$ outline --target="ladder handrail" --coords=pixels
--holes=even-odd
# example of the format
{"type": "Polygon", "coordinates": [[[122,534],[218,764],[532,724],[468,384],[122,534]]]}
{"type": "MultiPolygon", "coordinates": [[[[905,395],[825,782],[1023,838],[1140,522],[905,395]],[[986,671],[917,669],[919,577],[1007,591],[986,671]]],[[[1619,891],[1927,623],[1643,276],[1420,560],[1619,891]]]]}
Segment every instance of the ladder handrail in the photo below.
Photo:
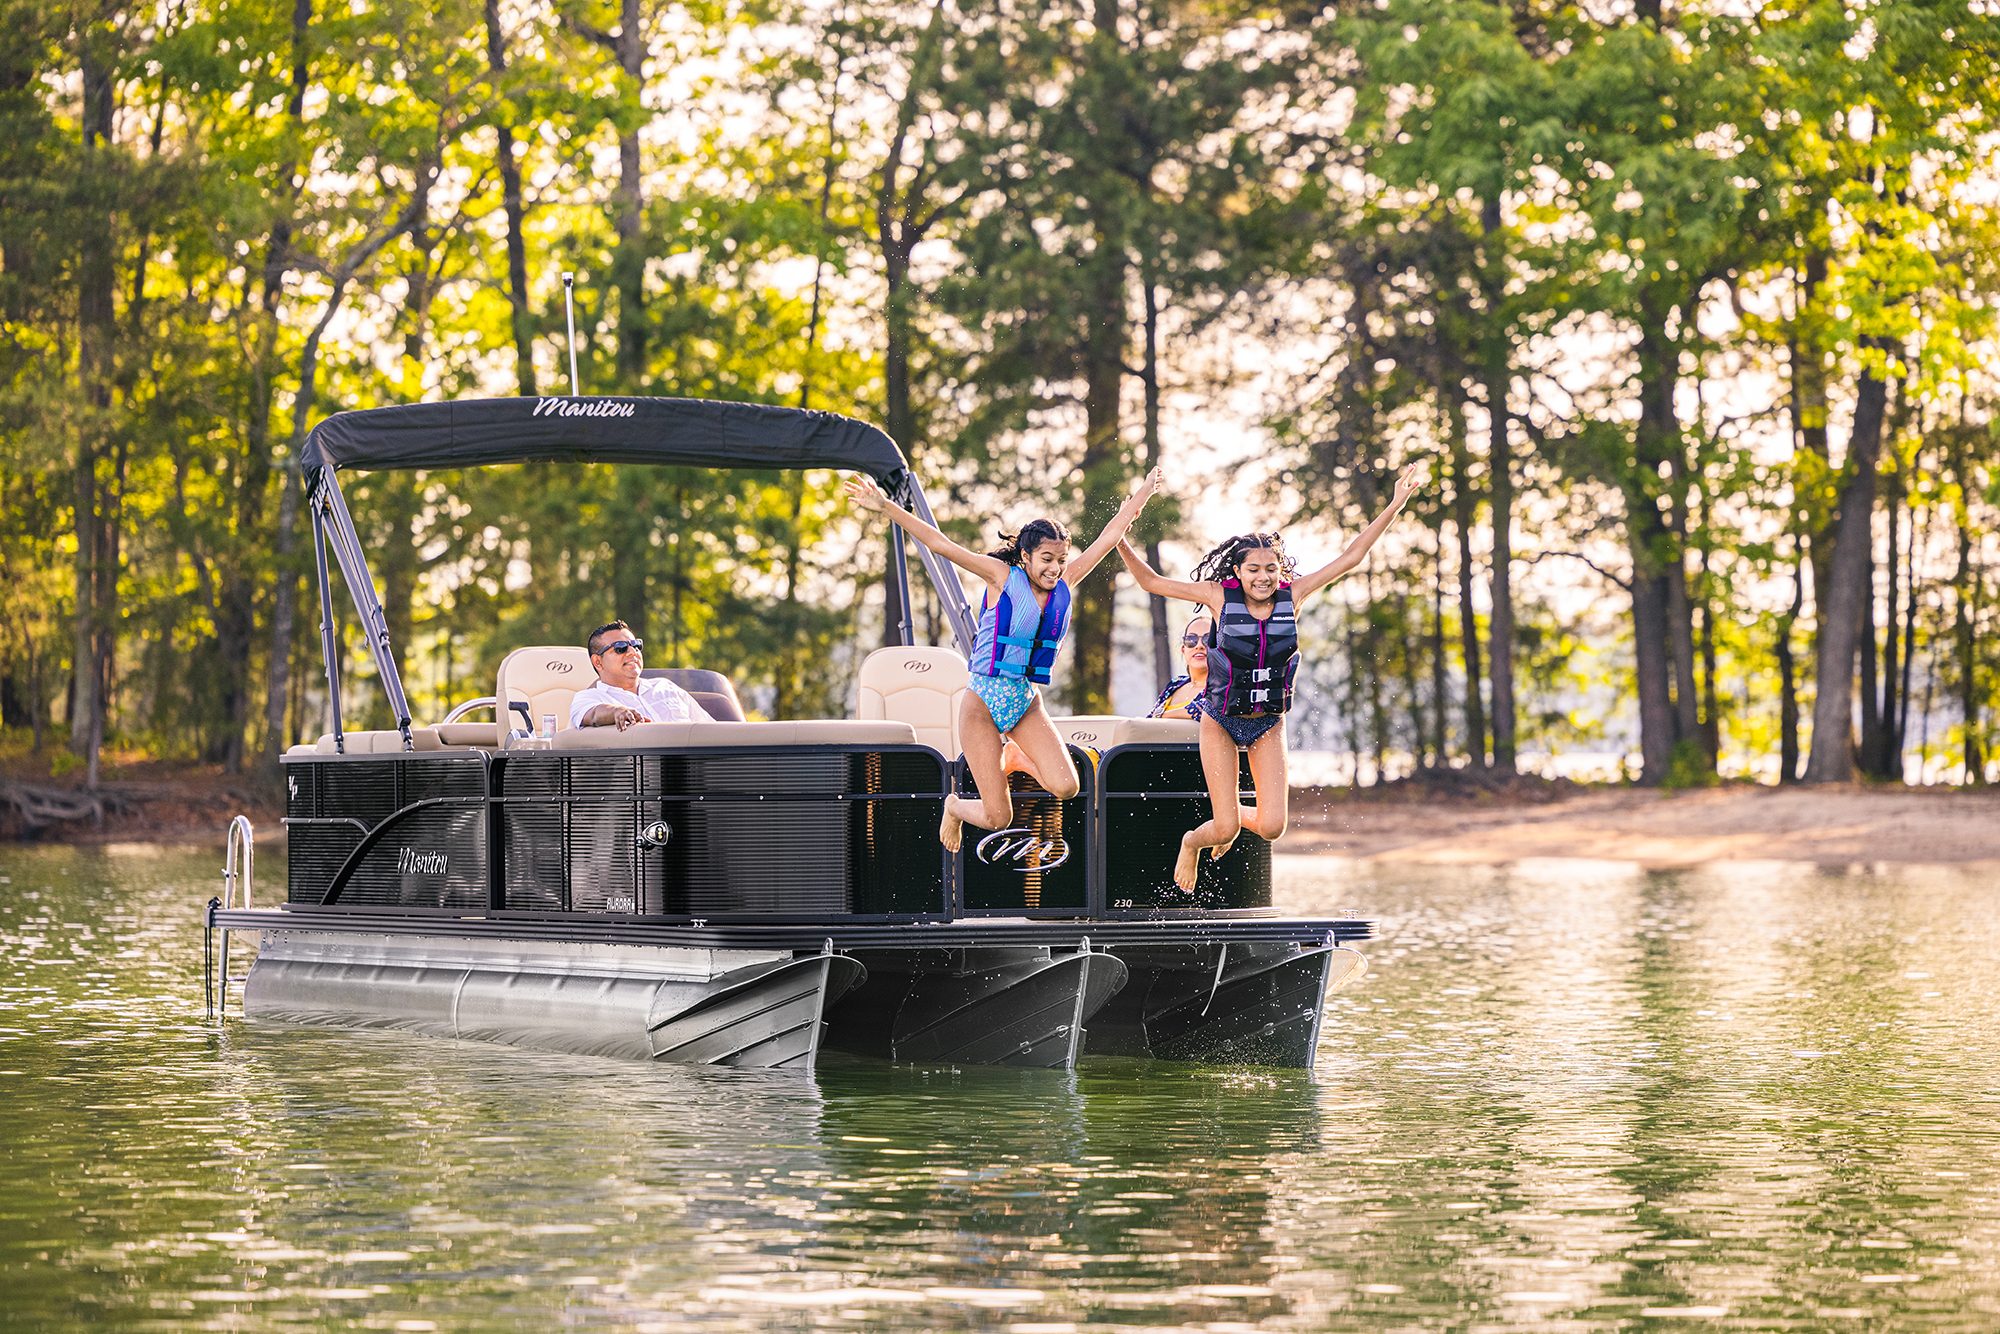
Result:
{"type": "MultiPolygon", "coordinates": [[[[226,912],[234,906],[237,890],[241,888],[242,908],[252,908],[254,873],[254,828],[246,815],[233,816],[226,831],[225,862],[222,872],[222,891],[219,901],[211,900],[211,923],[215,906],[226,912]]],[[[209,994],[215,998],[215,1014],[226,1014],[229,971],[230,930],[222,927],[219,966],[214,988],[209,994]]]]}

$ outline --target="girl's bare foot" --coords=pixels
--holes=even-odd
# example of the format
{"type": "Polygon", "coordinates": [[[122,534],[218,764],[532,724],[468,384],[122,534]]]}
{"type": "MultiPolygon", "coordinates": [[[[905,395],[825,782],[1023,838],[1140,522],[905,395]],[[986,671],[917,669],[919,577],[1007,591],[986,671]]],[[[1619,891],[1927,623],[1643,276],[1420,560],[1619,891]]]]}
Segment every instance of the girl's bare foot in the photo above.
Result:
{"type": "Polygon", "coordinates": [[[1229,840],[1223,843],[1209,846],[1208,851],[1211,861],[1218,861],[1232,848],[1236,836],[1232,836],[1229,840]]]}
{"type": "Polygon", "coordinates": [[[963,821],[953,812],[951,799],[947,798],[939,828],[939,836],[942,844],[947,851],[955,853],[961,848],[963,821]]]}
{"type": "Polygon", "coordinates": [[[1195,887],[1198,871],[1200,849],[1190,841],[1193,837],[1191,832],[1183,837],[1174,870],[1174,881],[1178,888],[1185,892],[1191,892],[1195,887]]]}

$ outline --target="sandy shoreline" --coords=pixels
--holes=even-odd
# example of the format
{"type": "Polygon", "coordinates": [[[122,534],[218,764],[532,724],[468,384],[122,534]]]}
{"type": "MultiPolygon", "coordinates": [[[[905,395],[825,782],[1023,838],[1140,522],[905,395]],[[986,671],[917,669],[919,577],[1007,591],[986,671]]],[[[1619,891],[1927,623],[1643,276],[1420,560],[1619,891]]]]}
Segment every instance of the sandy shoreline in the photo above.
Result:
{"type": "Polygon", "coordinates": [[[1627,788],[1582,790],[1537,803],[1462,798],[1389,800],[1297,793],[1291,833],[1282,846],[1286,852],[1335,854],[1363,859],[1436,864],[1496,864],[1531,858],[1562,857],[1614,860],[1663,869],[1734,860],[1780,860],[1832,864],[2000,864],[2000,792],[1842,788],[1767,788],[1742,786],[1668,793],[1627,788]]]}

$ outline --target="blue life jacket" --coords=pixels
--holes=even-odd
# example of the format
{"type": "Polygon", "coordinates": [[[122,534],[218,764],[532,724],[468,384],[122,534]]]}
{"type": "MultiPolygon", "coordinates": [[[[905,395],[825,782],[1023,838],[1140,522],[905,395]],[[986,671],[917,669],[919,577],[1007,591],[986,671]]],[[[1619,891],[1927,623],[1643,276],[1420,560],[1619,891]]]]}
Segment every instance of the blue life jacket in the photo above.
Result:
{"type": "Polygon", "coordinates": [[[1045,604],[1039,605],[1026,571],[1017,565],[1010,570],[998,601],[991,601],[990,590],[982,600],[970,666],[973,673],[993,677],[1025,677],[1034,683],[1048,683],[1055,658],[1068,626],[1071,592],[1068,583],[1059,581],[1045,604]]]}
{"type": "Polygon", "coordinates": [[[1205,707],[1213,713],[1239,717],[1286,713],[1292,705],[1299,644],[1296,611],[1289,583],[1280,584],[1270,616],[1260,620],[1249,613],[1240,580],[1223,579],[1224,606],[1208,638],[1205,707]]]}

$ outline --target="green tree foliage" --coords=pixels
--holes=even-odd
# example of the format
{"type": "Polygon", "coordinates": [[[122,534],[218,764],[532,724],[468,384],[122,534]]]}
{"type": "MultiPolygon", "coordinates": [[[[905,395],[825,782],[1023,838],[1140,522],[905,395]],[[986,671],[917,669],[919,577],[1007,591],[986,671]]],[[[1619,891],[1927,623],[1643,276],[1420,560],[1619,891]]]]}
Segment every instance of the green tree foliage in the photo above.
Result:
{"type": "MultiPolygon", "coordinates": [[[[1249,383],[1277,385],[1257,414],[1280,467],[1257,526],[1297,525],[1306,550],[1374,508],[1391,464],[1429,457],[1436,481],[1374,560],[1315,615],[1319,715],[1299,723],[1303,740],[1354,749],[1371,777],[1464,763],[1503,770],[1557,747],[1635,745],[1645,782],[1764,777],[1990,777],[2000,692],[1995,630],[1995,125],[2000,20],[1979,0],[1768,6],[1401,0],[1249,7],[1190,0],[887,0],[670,6],[655,0],[308,1],[62,6],[0,4],[0,721],[94,771],[104,747],[246,766],[320,730],[325,710],[296,450],[313,422],[337,408],[569,388],[563,272],[575,273],[577,390],[710,397],[844,411],[885,423],[925,477],[947,527],[973,542],[1046,511],[1088,537],[1143,468],[1164,461],[1181,493],[1140,535],[1157,545],[1210,518],[1167,400],[1204,397],[1241,416],[1249,383]]],[[[419,718],[487,691],[501,654],[625,616],[661,662],[727,667],[752,706],[780,716],[842,712],[859,644],[893,633],[905,610],[868,601],[887,548],[857,535],[832,478],[526,467],[348,481],[419,718]]],[[[1079,598],[1066,704],[1109,707],[1113,579],[1096,575],[1079,598]]],[[[353,628],[342,649],[355,720],[387,721],[353,628]]],[[[940,634],[936,600],[917,590],[916,632],[940,634]]]]}

